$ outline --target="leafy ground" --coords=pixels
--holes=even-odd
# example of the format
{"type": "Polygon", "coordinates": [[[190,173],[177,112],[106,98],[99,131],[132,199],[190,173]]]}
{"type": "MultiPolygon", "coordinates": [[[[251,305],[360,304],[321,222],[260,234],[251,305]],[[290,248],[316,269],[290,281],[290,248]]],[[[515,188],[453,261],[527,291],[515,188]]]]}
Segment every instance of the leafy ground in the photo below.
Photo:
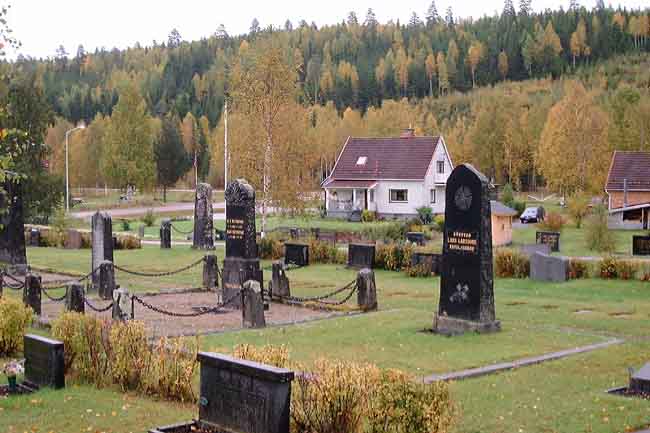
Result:
{"type": "MultiPolygon", "coordinates": [[[[380,312],[320,321],[305,324],[213,335],[202,339],[202,349],[228,351],[237,343],[287,344],[293,359],[308,364],[319,356],[374,362],[384,367],[402,368],[420,376],[471,367],[598,342],[614,337],[626,339],[624,344],[558,361],[452,384],[453,395],[462,412],[455,433],[502,432],[622,432],[647,426],[650,421],[650,402],[607,395],[604,390],[627,383],[627,367],[639,367],[650,359],[650,312],[650,283],[634,281],[576,280],[560,284],[534,282],[529,280],[497,279],[495,283],[496,310],[503,327],[502,333],[484,336],[440,337],[422,331],[431,326],[432,314],[437,304],[439,279],[411,279],[400,273],[376,271],[380,312]]],[[[29,431],[47,407],[52,411],[46,422],[62,432],[86,430],[91,408],[96,422],[95,430],[117,432],[144,431],[160,420],[169,421],[184,420],[194,415],[193,408],[129,397],[134,402],[128,414],[120,413],[123,396],[113,390],[99,391],[82,386],[59,393],[45,393],[39,406],[29,399],[0,403],[5,413],[16,405],[29,411],[10,417],[16,432],[29,431]],[[109,421],[114,410],[122,417],[119,423],[109,421]],[[68,405],[64,396],[71,396],[78,406],[68,405]]],[[[355,272],[336,265],[316,265],[289,272],[293,293],[299,295],[321,294],[354,279],[355,272]]],[[[155,246],[141,250],[116,252],[116,262],[137,269],[162,270],[183,265],[203,254],[188,247],[162,251],[155,246]]],[[[31,263],[51,267],[57,265],[72,271],[85,272],[90,262],[90,252],[30,248],[28,253],[31,263]]],[[[157,287],[158,283],[143,278],[142,288],[157,287]]],[[[217,254],[222,258],[224,250],[218,249],[217,254]]]]}

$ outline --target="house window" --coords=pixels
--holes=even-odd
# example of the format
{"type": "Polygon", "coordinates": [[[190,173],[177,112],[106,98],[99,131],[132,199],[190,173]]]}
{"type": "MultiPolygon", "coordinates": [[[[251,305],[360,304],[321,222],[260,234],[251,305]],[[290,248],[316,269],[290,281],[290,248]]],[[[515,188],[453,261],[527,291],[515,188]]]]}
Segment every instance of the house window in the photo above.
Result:
{"type": "Polygon", "coordinates": [[[436,190],[434,189],[430,189],[430,203],[432,204],[436,203],[436,190]]]}
{"type": "Polygon", "coordinates": [[[363,156],[359,157],[356,163],[357,166],[365,165],[367,161],[367,157],[366,156],[363,156]]]}
{"type": "Polygon", "coordinates": [[[390,192],[390,202],[408,202],[408,190],[406,189],[391,189],[390,192]]]}
{"type": "Polygon", "coordinates": [[[370,203],[374,203],[374,190],[370,190],[369,193],[369,201],[370,203]]]}
{"type": "Polygon", "coordinates": [[[437,161],[437,172],[440,174],[444,174],[445,170],[445,162],[443,161],[437,161]]]}

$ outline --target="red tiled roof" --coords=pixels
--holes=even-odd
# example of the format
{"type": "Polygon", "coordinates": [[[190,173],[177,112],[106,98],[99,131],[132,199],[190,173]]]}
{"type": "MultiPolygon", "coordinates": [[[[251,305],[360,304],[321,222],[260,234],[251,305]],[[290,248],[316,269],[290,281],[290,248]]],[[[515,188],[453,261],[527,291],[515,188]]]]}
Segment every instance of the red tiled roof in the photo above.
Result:
{"type": "Polygon", "coordinates": [[[375,180],[334,180],[330,179],[323,184],[323,187],[328,188],[368,188],[372,187],[377,184],[375,180]]]}
{"type": "Polygon", "coordinates": [[[329,179],[337,180],[376,179],[417,180],[424,179],[440,137],[371,138],[354,138],[350,136],[329,179]],[[356,165],[360,157],[367,157],[366,163],[362,165],[356,165]]]}
{"type": "Polygon", "coordinates": [[[629,152],[615,151],[612,160],[609,172],[606,186],[606,190],[611,191],[622,191],[624,188],[624,180],[627,180],[627,187],[629,191],[647,190],[650,191],[650,152],[629,152]]]}

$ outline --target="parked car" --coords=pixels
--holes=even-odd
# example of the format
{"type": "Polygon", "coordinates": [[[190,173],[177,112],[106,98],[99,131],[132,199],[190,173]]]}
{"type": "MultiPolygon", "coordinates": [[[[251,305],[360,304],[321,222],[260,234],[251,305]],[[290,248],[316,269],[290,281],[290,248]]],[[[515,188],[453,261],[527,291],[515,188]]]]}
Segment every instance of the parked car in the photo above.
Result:
{"type": "Polygon", "coordinates": [[[520,216],[520,220],[522,224],[531,223],[536,223],[544,220],[544,207],[527,207],[524,211],[520,216]]]}

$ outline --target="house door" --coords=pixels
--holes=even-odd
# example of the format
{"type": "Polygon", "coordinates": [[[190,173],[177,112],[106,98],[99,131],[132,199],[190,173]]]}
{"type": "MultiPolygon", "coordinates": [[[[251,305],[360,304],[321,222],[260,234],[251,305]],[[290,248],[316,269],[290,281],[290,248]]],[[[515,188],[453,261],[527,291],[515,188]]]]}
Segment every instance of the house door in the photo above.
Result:
{"type": "Polygon", "coordinates": [[[646,230],[649,228],[649,220],[650,208],[644,208],[643,211],[643,218],[642,216],[643,222],[643,229],[646,230]]]}
{"type": "Polygon", "coordinates": [[[364,210],[368,210],[368,198],[369,200],[368,193],[368,189],[364,190],[364,210]]]}

